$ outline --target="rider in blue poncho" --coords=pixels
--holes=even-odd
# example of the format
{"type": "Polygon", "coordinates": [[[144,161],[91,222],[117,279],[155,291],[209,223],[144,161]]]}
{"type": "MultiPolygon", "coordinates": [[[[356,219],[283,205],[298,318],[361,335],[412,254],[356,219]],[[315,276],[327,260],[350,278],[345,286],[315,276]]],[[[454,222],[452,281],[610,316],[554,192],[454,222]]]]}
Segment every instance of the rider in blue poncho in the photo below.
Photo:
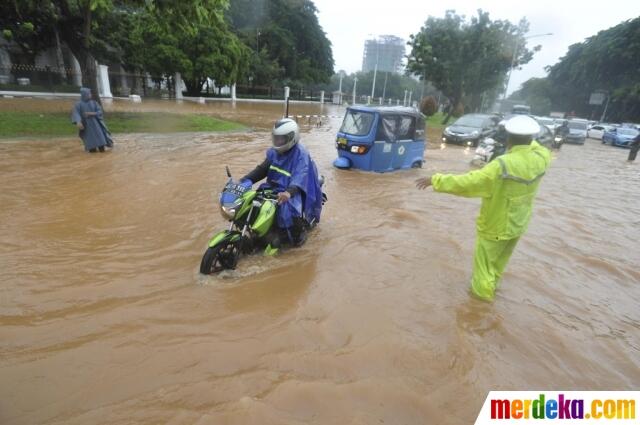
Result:
{"type": "Polygon", "coordinates": [[[278,194],[278,202],[277,225],[294,245],[298,246],[305,242],[306,236],[306,230],[319,222],[322,208],[322,191],[317,169],[307,150],[299,142],[300,137],[298,125],[291,119],[285,118],[276,122],[272,131],[272,147],[267,150],[265,160],[242,179],[255,183],[266,178],[266,183],[262,186],[267,186],[275,190],[278,194]]]}

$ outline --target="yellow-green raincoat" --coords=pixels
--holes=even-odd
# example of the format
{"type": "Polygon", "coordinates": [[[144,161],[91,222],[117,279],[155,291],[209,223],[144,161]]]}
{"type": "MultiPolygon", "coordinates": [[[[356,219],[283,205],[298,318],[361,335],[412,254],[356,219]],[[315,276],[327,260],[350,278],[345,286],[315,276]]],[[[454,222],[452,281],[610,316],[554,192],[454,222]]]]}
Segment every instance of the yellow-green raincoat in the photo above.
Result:
{"type": "Polygon", "coordinates": [[[474,266],[471,289],[475,295],[485,300],[492,300],[503,272],[520,236],[526,231],[531,216],[533,202],[540,180],[550,164],[551,156],[549,150],[534,141],[529,145],[515,145],[504,155],[494,160],[481,169],[462,175],[450,175],[436,174],[431,177],[434,190],[466,197],[482,197],[481,211],[477,219],[477,231],[478,235],[475,249],[474,266]]]}

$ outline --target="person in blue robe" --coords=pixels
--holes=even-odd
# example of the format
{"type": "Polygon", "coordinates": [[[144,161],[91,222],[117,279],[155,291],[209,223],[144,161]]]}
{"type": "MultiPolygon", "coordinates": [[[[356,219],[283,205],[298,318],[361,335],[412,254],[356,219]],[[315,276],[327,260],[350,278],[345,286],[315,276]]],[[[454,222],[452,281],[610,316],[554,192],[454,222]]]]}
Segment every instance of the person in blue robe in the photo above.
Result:
{"type": "Polygon", "coordinates": [[[104,152],[106,147],[113,147],[113,142],[111,136],[105,123],[104,122],[102,109],[98,103],[92,99],[91,90],[84,87],[80,89],[81,99],[74,106],[71,115],[71,122],[79,128],[79,136],[82,140],[86,151],[93,153],[98,151],[104,152]]]}

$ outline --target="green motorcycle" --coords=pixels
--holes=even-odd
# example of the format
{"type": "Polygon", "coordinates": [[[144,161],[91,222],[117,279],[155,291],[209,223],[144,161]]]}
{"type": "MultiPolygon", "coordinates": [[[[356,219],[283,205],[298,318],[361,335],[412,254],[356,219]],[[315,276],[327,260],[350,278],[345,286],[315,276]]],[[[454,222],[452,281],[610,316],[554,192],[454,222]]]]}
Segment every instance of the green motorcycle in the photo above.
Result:
{"type": "Polygon", "coordinates": [[[235,183],[228,168],[227,173],[229,178],[220,196],[220,211],[223,217],[231,222],[229,228],[214,235],[208,243],[208,247],[203,256],[200,267],[200,274],[214,274],[226,269],[235,269],[241,254],[249,254],[259,249],[265,249],[265,254],[274,255],[279,249],[271,245],[277,232],[274,226],[277,208],[277,195],[272,189],[264,188],[253,190],[250,182],[235,183]]]}

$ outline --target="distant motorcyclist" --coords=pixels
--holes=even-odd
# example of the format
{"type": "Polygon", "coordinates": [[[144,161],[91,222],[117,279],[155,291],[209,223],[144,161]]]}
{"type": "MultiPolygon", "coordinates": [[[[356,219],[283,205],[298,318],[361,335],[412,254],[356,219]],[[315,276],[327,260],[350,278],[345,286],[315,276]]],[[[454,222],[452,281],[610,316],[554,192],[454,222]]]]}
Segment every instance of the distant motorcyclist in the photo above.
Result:
{"type": "Polygon", "coordinates": [[[558,126],[555,130],[555,135],[558,136],[565,137],[570,134],[570,130],[568,126],[568,120],[563,120],[560,126],[558,126]]]}
{"type": "Polygon", "coordinates": [[[554,139],[552,145],[555,148],[559,150],[569,134],[570,134],[570,130],[568,126],[568,120],[563,120],[560,126],[557,127],[554,132],[554,139]]]}
{"type": "Polygon", "coordinates": [[[306,239],[306,231],[310,226],[319,223],[322,206],[322,191],[317,169],[307,150],[299,143],[300,137],[298,125],[293,119],[284,118],[276,122],[272,130],[272,146],[267,150],[265,160],[241,180],[255,183],[266,178],[266,185],[274,190],[278,195],[278,205],[277,224],[293,245],[298,246],[304,243],[306,239]]]}

